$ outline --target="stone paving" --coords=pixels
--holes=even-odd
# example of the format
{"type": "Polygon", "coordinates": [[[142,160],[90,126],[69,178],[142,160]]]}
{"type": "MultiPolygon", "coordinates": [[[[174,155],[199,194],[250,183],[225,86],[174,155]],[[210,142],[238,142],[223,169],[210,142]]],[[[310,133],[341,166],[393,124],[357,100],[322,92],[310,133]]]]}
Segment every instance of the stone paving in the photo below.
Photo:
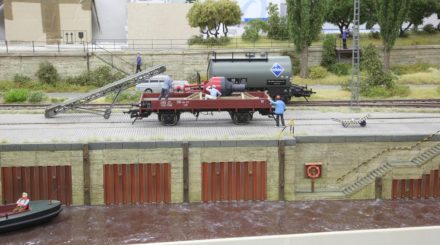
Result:
{"type": "MultiPolygon", "coordinates": [[[[188,113],[182,114],[179,124],[175,126],[164,126],[159,123],[156,115],[137,121],[133,125],[129,116],[120,112],[114,112],[111,118],[106,120],[100,115],[81,113],[70,113],[62,114],[47,120],[42,113],[34,114],[15,114],[7,113],[0,114],[0,143],[5,144],[40,143],[126,142],[141,141],[159,141],[224,140],[272,140],[290,136],[288,126],[286,129],[274,127],[275,123],[273,119],[256,114],[252,122],[247,125],[234,125],[228,114],[224,112],[216,112],[211,115],[200,115],[198,120],[192,115],[188,113]]],[[[416,136],[430,135],[440,129],[440,113],[433,112],[429,113],[411,112],[364,112],[360,113],[340,112],[326,112],[307,110],[290,110],[285,113],[286,123],[295,118],[295,136],[307,137],[312,136],[416,136]],[[345,128],[339,123],[332,120],[332,117],[347,120],[353,118],[359,118],[370,113],[366,128],[354,127],[345,128]]]]}

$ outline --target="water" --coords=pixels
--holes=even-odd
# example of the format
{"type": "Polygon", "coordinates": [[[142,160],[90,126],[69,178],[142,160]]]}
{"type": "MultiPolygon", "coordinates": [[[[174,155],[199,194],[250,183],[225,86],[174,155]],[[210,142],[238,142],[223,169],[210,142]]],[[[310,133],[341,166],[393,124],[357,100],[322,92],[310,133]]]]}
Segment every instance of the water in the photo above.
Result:
{"type": "Polygon", "coordinates": [[[60,215],[48,223],[35,227],[0,235],[0,244],[117,244],[140,243],[248,236],[337,231],[361,229],[392,228],[403,227],[440,225],[440,199],[431,199],[430,200],[374,201],[319,201],[297,202],[244,202],[230,203],[151,205],[129,206],[89,206],[65,207],[60,215]]]}

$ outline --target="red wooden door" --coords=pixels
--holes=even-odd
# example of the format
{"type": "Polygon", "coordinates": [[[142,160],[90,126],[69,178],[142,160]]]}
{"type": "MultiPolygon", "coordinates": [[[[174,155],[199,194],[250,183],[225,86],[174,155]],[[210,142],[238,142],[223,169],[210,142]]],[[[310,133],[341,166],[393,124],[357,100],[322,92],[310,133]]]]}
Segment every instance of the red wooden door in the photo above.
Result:
{"type": "Polygon", "coordinates": [[[151,203],[171,203],[171,168],[169,163],[143,164],[108,164],[104,165],[104,198],[106,204],[122,204],[151,203]]]}
{"type": "Polygon", "coordinates": [[[259,200],[266,200],[267,196],[266,191],[267,172],[266,167],[266,162],[262,161],[254,161],[250,162],[220,162],[202,163],[202,202],[217,201],[246,201],[250,200],[254,201],[259,200]]]}
{"type": "Polygon", "coordinates": [[[423,174],[422,178],[416,179],[393,179],[392,184],[392,199],[409,198],[438,198],[440,195],[440,179],[439,174],[440,168],[435,170],[431,170],[429,174],[423,174]]]}
{"type": "Polygon", "coordinates": [[[28,167],[1,167],[2,177],[2,188],[3,202],[10,203],[14,202],[21,197],[22,192],[27,192],[31,200],[44,200],[49,199],[62,201],[61,202],[66,205],[70,205],[72,202],[72,185],[71,166],[32,166],[28,167]]]}

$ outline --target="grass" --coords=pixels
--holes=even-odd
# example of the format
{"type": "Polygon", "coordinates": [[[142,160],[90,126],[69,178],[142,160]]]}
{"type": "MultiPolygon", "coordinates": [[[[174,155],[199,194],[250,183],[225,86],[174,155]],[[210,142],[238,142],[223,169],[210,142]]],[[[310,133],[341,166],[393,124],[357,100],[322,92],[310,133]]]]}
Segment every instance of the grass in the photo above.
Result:
{"type": "Polygon", "coordinates": [[[435,68],[429,68],[429,70],[428,71],[412,73],[410,74],[404,74],[400,76],[399,77],[397,81],[398,83],[403,84],[412,84],[416,85],[427,84],[435,84],[440,85],[440,70],[435,68]]]}
{"type": "MultiPolygon", "coordinates": [[[[294,45],[292,41],[287,41],[273,40],[263,36],[255,42],[251,42],[242,40],[241,37],[232,38],[229,44],[221,46],[214,46],[210,47],[206,45],[191,45],[191,48],[197,49],[204,48],[266,48],[270,47],[277,48],[294,48],[294,45]]],[[[416,33],[410,33],[408,37],[400,38],[396,40],[395,46],[402,46],[425,45],[440,45],[440,33],[432,34],[427,34],[423,32],[418,32],[416,33]]],[[[365,46],[371,43],[377,46],[382,46],[382,40],[369,37],[368,33],[363,33],[365,34],[361,34],[360,41],[360,46],[365,46]]],[[[322,35],[319,40],[312,42],[312,46],[322,46],[323,40],[322,35]]],[[[337,47],[342,46],[342,41],[339,37],[337,40],[337,47]]],[[[351,38],[347,40],[347,45],[350,47],[352,44],[352,40],[351,38]]]]}
{"type": "Polygon", "coordinates": [[[56,84],[52,85],[46,84],[36,81],[32,81],[28,83],[23,84],[17,83],[12,82],[14,81],[0,81],[0,91],[7,91],[13,89],[28,89],[34,91],[42,91],[47,93],[54,92],[84,92],[91,91],[89,90],[96,88],[93,86],[82,86],[71,84],[64,82],[57,82],[56,84]]]}

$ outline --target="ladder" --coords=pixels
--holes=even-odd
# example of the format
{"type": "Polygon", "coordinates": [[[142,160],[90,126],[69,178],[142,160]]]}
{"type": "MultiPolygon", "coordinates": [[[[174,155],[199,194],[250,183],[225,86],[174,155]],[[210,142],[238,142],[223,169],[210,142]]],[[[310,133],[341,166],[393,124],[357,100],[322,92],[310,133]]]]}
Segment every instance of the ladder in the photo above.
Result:
{"type": "Polygon", "coordinates": [[[354,7],[353,26],[353,37],[352,69],[351,93],[351,97],[350,106],[353,107],[359,107],[360,80],[360,49],[359,45],[360,37],[359,33],[360,15],[360,0],[353,0],[354,7]]]}
{"type": "Polygon", "coordinates": [[[70,99],[62,103],[52,105],[46,108],[45,113],[45,118],[51,118],[67,110],[89,110],[91,109],[81,108],[81,105],[112,93],[116,92],[116,95],[110,107],[105,110],[103,115],[105,119],[109,118],[111,114],[111,110],[120,92],[130,87],[134,86],[140,81],[145,80],[151,77],[159,74],[165,72],[166,67],[161,65],[157,65],[159,66],[152,67],[141,72],[133,74],[121,79],[94,90],[84,95],[82,95],[76,98],[70,99]]]}

